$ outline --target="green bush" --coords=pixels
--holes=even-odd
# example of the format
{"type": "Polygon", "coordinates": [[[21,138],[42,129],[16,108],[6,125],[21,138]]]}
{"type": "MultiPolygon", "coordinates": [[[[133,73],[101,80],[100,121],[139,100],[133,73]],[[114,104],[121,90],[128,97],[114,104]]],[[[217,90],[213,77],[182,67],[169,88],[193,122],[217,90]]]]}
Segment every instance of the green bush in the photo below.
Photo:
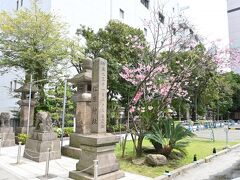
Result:
{"type": "Polygon", "coordinates": [[[57,137],[61,137],[62,133],[62,129],[60,128],[53,128],[54,132],[57,133],[57,137]]]}
{"type": "Polygon", "coordinates": [[[182,126],[180,123],[176,124],[173,120],[169,119],[165,120],[164,120],[159,123],[153,124],[151,131],[149,131],[146,135],[146,136],[150,141],[153,145],[156,151],[166,156],[166,157],[170,157],[169,156],[173,150],[178,150],[181,154],[186,155],[186,153],[185,149],[188,144],[188,141],[184,141],[185,138],[189,137],[193,137],[194,135],[191,131],[182,126]]]}
{"type": "Polygon", "coordinates": [[[73,134],[73,127],[67,127],[65,128],[64,129],[64,136],[69,137],[72,132],[73,134]]]}
{"type": "Polygon", "coordinates": [[[74,121],[72,120],[67,120],[65,126],[72,127],[73,127],[74,123],[74,121]]]}
{"type": "MultiPolygon", "coordinates": [[[[69,137],[72,132],[73,134],[73,127],[65,127],[64,130],[64,137],[69,137]]],[[[62,133],[62,129],[60,128],[54,128],[54,132],[58,134],[56,135],[59,137],[61,137],[62,133]]]]}
{"type": "Polygon", "coordinates": [[[26,140],[28,139],[28,135],[23,133],[19,134],[18,134],[17,138],[19,143],[20,141],[22,144],[26,144],[26,140]]]}
{"type": "Polygon", "coordinates": [[[107,131],[110,132],[115,132],[126,131],[126,127],[125,124],[122,124],[118,125],[107,125],[107,131]]]}

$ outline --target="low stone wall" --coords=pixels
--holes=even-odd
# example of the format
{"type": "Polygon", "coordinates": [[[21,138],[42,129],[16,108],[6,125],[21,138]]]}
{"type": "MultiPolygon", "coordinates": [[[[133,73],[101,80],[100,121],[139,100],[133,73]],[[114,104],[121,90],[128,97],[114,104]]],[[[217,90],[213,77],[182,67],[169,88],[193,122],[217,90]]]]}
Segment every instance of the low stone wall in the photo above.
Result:
{"type": "Polygon", "coordinates": [[[229,148],[216,153],[216,154],[211,155],[206,157],[205,159],[201,159],[197,161],[186,165],[174,170],[169,173],[165,175],[157,176],[159,177],[154,178],[154,180],[169,180],[173,179],[177,176],[178,176],[189,170],[194,168],[200,165],[201,164],[210,162],[212,159],[225,154],[236,148],[238,148],[240,145],[240,144],[237,144],[229,148]]]}

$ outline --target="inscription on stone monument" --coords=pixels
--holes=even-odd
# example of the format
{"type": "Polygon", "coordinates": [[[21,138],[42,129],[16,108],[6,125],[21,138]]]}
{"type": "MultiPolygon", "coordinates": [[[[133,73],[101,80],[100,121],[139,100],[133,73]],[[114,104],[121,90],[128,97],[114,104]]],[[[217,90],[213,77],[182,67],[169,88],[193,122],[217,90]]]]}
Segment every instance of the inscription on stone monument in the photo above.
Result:
{"type": "Polygon", "coordinates": [[[91,119],[92,125],[91,132],[94,133],[106,133],[106,123],[107,103],[107,63],[106,59],[98,58],[93,61],[93,66],[92,85],[92,121],[91,119]]]}

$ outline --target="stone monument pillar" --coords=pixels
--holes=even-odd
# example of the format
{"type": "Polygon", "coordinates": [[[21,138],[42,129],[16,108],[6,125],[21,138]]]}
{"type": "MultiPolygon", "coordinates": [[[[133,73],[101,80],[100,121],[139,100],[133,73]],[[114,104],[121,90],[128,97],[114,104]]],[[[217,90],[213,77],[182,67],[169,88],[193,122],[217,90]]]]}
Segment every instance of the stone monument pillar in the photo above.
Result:
{"type": "Polygon", "coordinates": [[[47,159],[48,153],[48,149],[49,147],[51,151],[50,155],[50,159],[61,159],[60,141],[57,137],[57,134],[53,132],[52,125],[52,121],[49,113],[47,112],[38,112],[36,115],[36,127],[31,134],[30,138],[27,139],[24,152],[24,157],[32,160],[38,162],[46,161],[47,159]]]}
{"type": "Polygon", "coordinates": [[[107,60],[100,58],[98,58],[93,61],[92,87],[91,124],[91,134],[83,134],[79,135],[79,141],[82,152],[80,156],[80,159],[76,166],[76,171],[71,171],[68,177],[79,180],[85,179],[83,180],[93,179],[94,171],[93,167],[81,173],[81,171],[93,165],[93,160],[98,160],[98,173],[99,179],[104,180],[115,180],[120,178],[124,176],[123,172],[119,171],[119,165],[116,158],[114,151],[116,142],[119,142],[119,137],[108,133],[106,133],[106,123],[107,101],[107,60]]]}
{"type": "Polygon", "coordinates": [[[79,136],[81,134],[90,134],[91,132],[91,92],[92,70],[92,61],[89,57],[83,61],[83,71],[79,74],[78,74],[68,81],[72,83],[77,87],[77,93],[75,94],[76,102],[76,132],[71,134],[70,137],[70,144],[71,145],[62,147],[62,154],[73,158],[79,159],[81,151],[80,147],[79,136]]]}
{"type": "Polygon", "coordinates": [[[10,114],[5,112],[4,112],[0,114],[0,137],[2,141],[2,146],[5,147],[14,146],[15,144],[15,135],[13,131],[13,127],[10,127],[10,114]]]}
{"type": "MultiPolygon", "coordinates": [[[[15,90],[15,92],[19,92],[22,93],[21,96],[21,100],[20,100],[17,102],[20,106],[20,123],[19,127],[16,128],[16,132],[14,133],[18,134],[23,133],[27,133],[28,120],[29,102],[29,95],[30,89],[29,84],[25,83],[23,86],[18,89],[15,90]]],[[[37,92],[37,88],[34,86],[32,86],[31,91],[31,95],[30,110],[29,127],[29,132],[32,132],[33,128],[33,126],[34,110],[36,102],[35,101],[35,93],[37,92]]]]}

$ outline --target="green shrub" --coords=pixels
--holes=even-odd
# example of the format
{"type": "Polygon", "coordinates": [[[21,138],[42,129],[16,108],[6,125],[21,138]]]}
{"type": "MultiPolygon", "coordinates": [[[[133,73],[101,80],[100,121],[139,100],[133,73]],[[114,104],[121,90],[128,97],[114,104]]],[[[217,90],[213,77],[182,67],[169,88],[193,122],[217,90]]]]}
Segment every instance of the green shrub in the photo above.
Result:
{"type": "Polygon", "coordinates": [[[173,150],[177,150],[178,151],[184,155],[186,155],[185,147],[189,144],[187,143],[189,142],[182,140],[188,137],[193,137],[194,135],[191,131],[182,126],[180,123],[176,124],[173,120],[169,119],[170,120],[164,120],[160,123],[153,124],[152,129],[152,130],[147,133],[146,136],[150,141],[153,145],[157,152],[161,153],[167,157],[169,157],[169,156],[173,150]]]}
{"type": "Polygon", "coordinates": [[[72,132],[73,134],[73,127],[67,127],[65,128],[64,129],[64,136],[69,137],[72,132]]]}
{"type": "Polygon", "coordinates": [[[62,133],[62,129],[60,128],[53,128],[54,132],[57,133],[57,137],[61,137],[62,133]]]}
{"type": "MultiPolygon", "coordinates": [[[[73,134],[73,127],[65,127],[64,130],[64,137],[69,137],[72,132],[73,134]]],[[[60,137],[62,136],[62,129],[60,128],[54,128],[54,132],[57,133],[57,136],[60,137]]]]}
{"type": "Polygon", "coordinates": [[[107,131],[110,132],[115,132],[126,131],[126,125],[125,124],[122,124],[118,125],[107,125],[107,131]]]}
{"type": "Polygon", "coordinates": [[[65,126],[72,127],[73,127],[74,123],[74,121],[72,120],[67,120],[65,126]]]}
{"type": "Polygon", "coordinates": [[[22,144],[26,144],[26,140],[28,139],[28,135],[23,133],[19,134],[18,134],[17,138],[19,143],[20,141],[22,144]]]}

